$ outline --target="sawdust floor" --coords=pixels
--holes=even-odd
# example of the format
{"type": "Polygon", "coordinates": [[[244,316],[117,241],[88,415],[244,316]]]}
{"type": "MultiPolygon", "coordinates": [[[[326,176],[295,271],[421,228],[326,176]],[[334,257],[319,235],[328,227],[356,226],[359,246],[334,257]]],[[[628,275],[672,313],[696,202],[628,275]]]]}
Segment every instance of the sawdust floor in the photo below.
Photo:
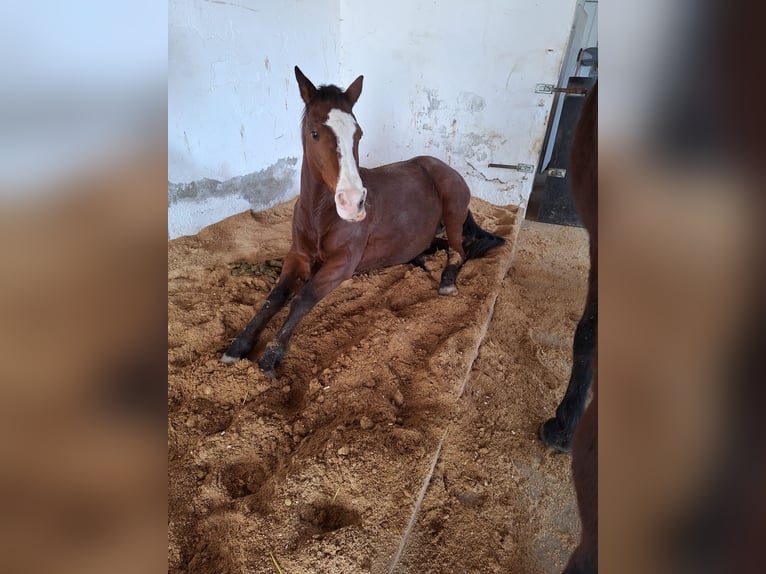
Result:
{"type": "Polygon", "coordinates": [[[276,573],[275,560],[284,574],[382,572],[417,573],[559,572],[576,542],[580,526],[569,475],[570,457],[546,451],[536,437],[536,428],[554,409],[567,381],[572,335],[584,300],[587,271],[587,238],[583,230],[522,221],[514,208],[499,208],[474,199],[471,206],[481,226],[509,238],[507,245],[469,263],[460,271],[458,296],[441,298],[436,292],[445,255],[438,252],[427,261],[428,271],[404,265],[355,276],[323,300],[300,324],[276,381],[263,376],[254,362],[286,314],[279,313],[249,359],[228,367],[217,359],[273,285],[268,266],[242,266],[281,258],[289,248],[291,204],[257,214],[243,213],[206,228],[197,235],[169,241],[168,409],[169,507],[169,571],[175,573],[276,573]]]}

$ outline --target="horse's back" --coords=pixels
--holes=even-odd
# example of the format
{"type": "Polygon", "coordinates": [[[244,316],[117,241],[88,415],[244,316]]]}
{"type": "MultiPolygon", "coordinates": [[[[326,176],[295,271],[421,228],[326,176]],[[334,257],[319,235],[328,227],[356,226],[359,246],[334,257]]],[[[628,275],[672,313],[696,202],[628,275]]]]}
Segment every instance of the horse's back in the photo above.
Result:
{"type": "MultiPolygon", "coordinates": [[[[442,205],[449,204],[454,207],[467,208],[471,196],[469,188],[461,174],[442,160],[432,156],[421,155],[405,160],[368,169],[360,168],[360,173],[365,184],[368,179],[377,182],[382,181],[384,188],[392,188],[396,181],[400,186],[402,178],[406,178],[416,186],[415,190],[424,193],[436,193],[442,205]]],[[[412,186],[407,185],[408,191],[412,192],[412,186]]]]}

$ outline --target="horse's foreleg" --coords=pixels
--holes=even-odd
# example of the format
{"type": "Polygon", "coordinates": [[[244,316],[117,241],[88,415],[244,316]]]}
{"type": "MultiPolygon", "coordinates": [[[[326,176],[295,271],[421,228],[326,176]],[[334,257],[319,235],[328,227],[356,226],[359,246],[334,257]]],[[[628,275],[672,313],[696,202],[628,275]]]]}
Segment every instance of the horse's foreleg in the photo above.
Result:
{"type": "Polygon", "coordinates": [[[585,309],[576,329],[573,344],[573,363],[569,382],[564,396],[556,411],[556,416],[546,421],[540,428],[540,438],[548,446],[567,453],[571,448],[572,436],[584,409],[588,391],[592,378],[591,362],[596,340],[597,316],[597,288],[595,280],[591,276],[585,309]]]}
{"type": "Polygon", "coordinates": [[[290,252],[285,258],[278,283],[272,290],[254,317],[238,335],[223,355],[221,361],[228,364],[236,363],[251,352],[263,330],[273,316],[282,309],[294,294],[300,282],[308,279],[310,268],[309,259],[305,255],[290,252]]]}
{"type": "Polygon", "coordinates": [[[300,321],[321,299],[329,293],[343,281],[351,277],[355,269],[358,258],[351,260],[340,259],[326,262],[300,291],[291,304],[287,318],[274,339],[267,347],[258,363],[265,374],[272,378],[276,378],[276,366],[280,363],[286,352],[291,338],[300,321]]]}

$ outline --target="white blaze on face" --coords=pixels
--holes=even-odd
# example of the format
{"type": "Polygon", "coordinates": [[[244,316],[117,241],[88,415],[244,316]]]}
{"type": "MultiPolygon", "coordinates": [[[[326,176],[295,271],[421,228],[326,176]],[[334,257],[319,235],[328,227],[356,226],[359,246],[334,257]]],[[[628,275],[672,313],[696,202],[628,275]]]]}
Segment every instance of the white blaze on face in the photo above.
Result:
{"type": "Polygon", "coordinates": [[[357,124],[352,114],[336,109],[332,109],[325,124],[333,130],[337,140],[337,148],[339,159],[339,177],[335,191],[336,210],[341,218],[351,221],[361,221],[366,216],[364,201],[367,191],[364,187],[359,175],[353,151],[354,138],[357,128],[357,124]]]}

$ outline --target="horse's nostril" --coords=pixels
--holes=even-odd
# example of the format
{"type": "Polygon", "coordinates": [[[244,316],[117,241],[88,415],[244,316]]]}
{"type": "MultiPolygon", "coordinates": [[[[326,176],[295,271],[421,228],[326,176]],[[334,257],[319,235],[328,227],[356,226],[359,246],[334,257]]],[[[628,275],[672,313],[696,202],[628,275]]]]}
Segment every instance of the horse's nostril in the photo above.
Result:
{"type": "Polygon", "coordinates": [[[363,209],[365,201],[364,197],[359,201],[358,205],[358,209],[360,210],[363,209]]]}

